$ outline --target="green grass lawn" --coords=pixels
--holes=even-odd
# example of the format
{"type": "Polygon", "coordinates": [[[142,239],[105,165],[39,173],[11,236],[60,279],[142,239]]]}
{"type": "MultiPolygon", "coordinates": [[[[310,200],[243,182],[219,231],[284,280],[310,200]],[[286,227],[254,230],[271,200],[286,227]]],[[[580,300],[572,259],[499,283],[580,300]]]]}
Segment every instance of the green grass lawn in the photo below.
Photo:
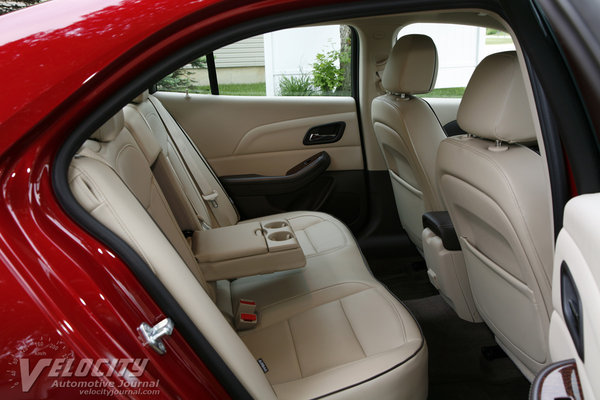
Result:
{"type": "Polygon", "coordinates": [[[435,89],[431,92],[427,94],[419,96],[422,97],[445,98],[460,98],[463,96],[465,89],[464,87],[457,87],[453,88],[443,88],[435,89]]]}
{"type": "Polygon", "coordinates": [[[502,44],[508,44],[512,43],[512,39],[509,37],[499,37],[487,36],[485,40],[485,44],[489,45],[502,44]]]}
{"type": "MultiPolygon", "coordinates": [[[[222,95],[255,96],[266,96],[266,83],[253,83],[251,84],[219,84],[219,93],[222,95]]],[[[206,94],[210,94],[210,86],[191,86],[189,92],[192,93],[206,94]]]]}
{"type": "MultiPolygon", "coordinates": [[[[219,91],[221,95],[255,96],[266,96],[266,83],[255,83],[253,84],[219,84],[219,91]]],[[[189,93],[200,94],[210,94],[210,86],[200,86],[198,85],[186,87],[171,87],[167,88],[161,87],[159,83],[159,90],[162,90],[174,92],[186,92],[186,89],[189,93]]]]}

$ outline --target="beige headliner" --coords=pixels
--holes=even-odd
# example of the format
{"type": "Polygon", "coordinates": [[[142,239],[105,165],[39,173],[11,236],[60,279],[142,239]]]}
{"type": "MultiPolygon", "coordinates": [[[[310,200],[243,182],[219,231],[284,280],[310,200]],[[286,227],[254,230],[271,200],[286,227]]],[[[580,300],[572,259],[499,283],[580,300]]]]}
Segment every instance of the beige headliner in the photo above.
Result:
{"type": "MultiPolygon", "coordinates": [[[[506,29],[504,25],[495,14],[484,10],[469,9],[465,10],[443,10],[395,14],[349,19],[335,22],[355,26],[364,26],[364,23],[378,26],[383,25],[394,25],[397,29],[412,23],[439,23],[458,24],[478,26],[493,28],[502,30],[506,29]]],[[[326,23],[330,24],[334,21],[326,23]]]]}

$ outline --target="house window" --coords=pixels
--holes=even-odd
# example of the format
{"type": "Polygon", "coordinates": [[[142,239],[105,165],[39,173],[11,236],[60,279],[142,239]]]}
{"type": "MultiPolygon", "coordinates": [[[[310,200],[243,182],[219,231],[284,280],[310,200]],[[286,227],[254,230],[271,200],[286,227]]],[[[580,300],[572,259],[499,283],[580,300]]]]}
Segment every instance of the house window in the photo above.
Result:
{"type": "Polygon", "coordinates": [[[167,76],[158,83],[158,90],[187,92],[191,93],[248,96],[352,96],[352,29],[344,25],[330,25],[325,26],[293,28],[277,31],[245,39],[221,48],[206,56],[200,58],[167,76]]]}

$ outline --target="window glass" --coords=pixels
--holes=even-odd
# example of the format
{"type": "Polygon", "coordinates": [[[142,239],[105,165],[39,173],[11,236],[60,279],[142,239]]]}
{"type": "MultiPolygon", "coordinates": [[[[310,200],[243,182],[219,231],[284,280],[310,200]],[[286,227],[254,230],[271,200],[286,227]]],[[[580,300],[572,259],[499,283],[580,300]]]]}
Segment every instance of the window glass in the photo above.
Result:
{"type": "MultiPolygon", "coordinates": [[[[352,79],[351,70],[351,28],[343,25],[324,26],[296,28],[277,31],[245,39],[219,49],[214,52],[215,68],[220,95],[267,96],[351,96],[352,79]]],[[[210,94],[209,72],[205,56],[167,76],[158,83],[158,89],[166,91],[186,91],[193,93],[210,94]]]]}
{"type": "Polygon", "coordinates": [[[398,38],[410,34],[424,34],[432,38],[437,47],[438,55],[438,71],[435,88],[431,93],[424,95],[426,97],[462,97],[465,88],[475,68],[482,59],[491,54],[516,49],[509,34],[495,29],[453,24],[418,23],[404,27],[398,34],[398,38]]]}
{"type": "Polygon", "coordinates": [[[232,44],[219,49],[214,52],[217,79],[219,90],[219,94],[226,95],[266,96],[266,88],[265,35],[259,35],[232,44]]]}
{"type": "Polygon", "coordinates": [[[185,66],[176,70],[162,79],[157,84],[157,89],[161,91],[182,92],[210,94],[210,90],[207,65],[206,60],[206,55],[197,59],[185,66]]]}

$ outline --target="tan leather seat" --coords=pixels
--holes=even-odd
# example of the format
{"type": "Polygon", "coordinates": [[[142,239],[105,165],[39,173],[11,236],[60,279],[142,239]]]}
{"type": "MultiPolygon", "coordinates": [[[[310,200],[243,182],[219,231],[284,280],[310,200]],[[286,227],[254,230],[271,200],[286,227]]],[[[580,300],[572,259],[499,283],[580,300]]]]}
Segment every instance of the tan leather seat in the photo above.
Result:
{"type": "MultiPolygon", "coordinates": [[[[407,310],[379,283],[371,276],[355,243],[307,257],[307,267],[275,274],[273,280],[255,279],[239,291],[245,293],[247,289],[258,295],[259,324],[255,329],[238,333],[231,326],[221,305],[232,302],[231,296],[217,284],[207,282],[166,198],[155,171],[167,173],[165,155],[157,143],[146,142],[142,149],[125,126],[123,112],[119,112],[90,137],[77,153],[69,169],[69,180],[74,196],[89,213],[128,243],[148,264],[251,395],[258,399],[304,399],[329,395],[341,399],[371,398],[396,399],[425,399],[427,395],[427,349],[419,327],[407,310]],[[260,357],[269,369],[265,374],[257,362],[260,357]]],[[[298,214],[294,223],[305,231],[321,223],[336,225],[324,214],[315,214],[309,218],[298,214]]]]}
{"type": "Polygon", "coordinates": [[[374,99],[372,106],[372,120],[376,136],[389,171],[399,215],[403,227],[411,240],[421,252],[422,248],[422,216],[425,211],[438,211],[444,209],[435,181],[435,157],[439,143],[446,137],[436,116],[429,105],[422,99],[413,95],[427,93],[431,91],[435,84],[438,63],[436,47],[430,37],[423,35],[407,35],[398,39],[390,54],[382,76],[382,84],[387,93],[374,99]]]}
{"type": "Polygon", "coordinates": [[[434,85],[437,72],[437,54],[435,43],[426,35],[408,35],[398,39],[388,58],[382,77],[382,83],[388,94],[375,98],[372,104],[372,117],[374,130],[389,172],[399,216],[404,230],[426,260],[430,281],[440,292],[445,300],[457,313],[459,317],[469,321],[480,321],[472,297],[461,251],[449,251],[442,246],[441,241],[430,229],[423,229],[422,216],[426,211],[445,211],[437,185],[435,174],[435,160],[439,144],[446,136],[434,112],[426,101],[412,95],[430,92],[434,85]]]}
{"type": "Polygon", "coordinates": [[[535,129],[518,58],[514,51],[492,55],[483,60],[476,69],[467,87],[458,112],[458,124],[471,135],[452,137],[444,140],[439,147],[437,162],[440,189],[459,237],[465,258],[470,284],[478,311],[495,335],[498,342],[529,379],[549,361],[547,339],[551,302],[552,236],[549,186],[545,178],[543,157],[524,145],[536,143],[535,129]]]}
{"type": "MultiPolygon", "coordinates": [[[[147,90],[138,96],[124,109],[126,125],[142,149],[146,153],[153,152],[157,143],[166,163],[161,162],[153,168],[160,185],[171,188],[164,193],[176,216],[182,230],[191,230],[202,229],[199,221],[204,221],[212,227],[229,226],[242,222],[233,204],[208,163],[157,98],[149,94],[147,90]],[[209,201],[202,200],[202,186],[206,186],[217,193],[218,208],[213,207],[209,201]],[[180,140],[187,141],[189,145],[188,151],[180,151],[173,139],[175,135],[179,135],[180,140]],[[167,128],[167,124],[171,127],[172,132],[167,128]]],[[[354,240],[344,224],[336,219],[319,212],[302,211],[274,215],[269,217],[285,218],[289,219],[298,235],[304,252],[307,257],[333,252],[347,246],[355,246],[354,240]]]]}
{"type": "Polygon", "coordinates": [[[157,98],[145,91],[124,108],[125,124],[151,164],[153,172],[177,221],[181,230],[203,230],[200,220],[208,222],[213,228],[270,219],[287,219],[294,230],[307,261],[306,268],[278,273],[241,278],[233,281],[224,280],[216,283],[217,303],[224,314],[232,319],[233,305],[241,298],[256,300],[259,308],[284,299],[306,294],[311,291],[346,280],[373,280],[370,271],[365,267],[360,251],[352,234],[344,224],[330,215],[318,212],[298,211],[278,214],[252,220],[240,221],[233,205],[212,171],[198,150],[180,153],[173,141],[173,135],[178,134],[188,141],[186,135],[172,119],[172,128],[177,131],[169,132],[166,125],[172,118],[157,98]],[[209,202],[203,200],[196,183],[202,180],[218,193],[219,208],[214,209],[209,202]],[[341,258],[348,260],[344,263],[336,262],[341,258]],[[221,215],[215,215],[213,211],[218,211],[221,215]],[[192,163],[196,169],[189,168],[192,163]],[[194,172],[200,176],[194,177],[194,172]]]}

